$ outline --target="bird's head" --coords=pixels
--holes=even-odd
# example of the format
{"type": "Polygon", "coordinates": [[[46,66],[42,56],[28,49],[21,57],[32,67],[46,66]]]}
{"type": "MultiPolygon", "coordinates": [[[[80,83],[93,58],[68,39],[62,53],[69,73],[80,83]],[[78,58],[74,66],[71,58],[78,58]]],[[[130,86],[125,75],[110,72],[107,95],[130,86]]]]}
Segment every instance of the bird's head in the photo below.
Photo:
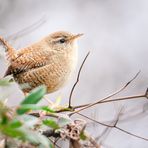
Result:
{"type": "Polygon", "coordinates": [[[79,37],[83,35],[84,34],[75,34],[77,35],[68,32],[62,31],[58,31],[60,32],[56,32],[51,34],[47,37],[46,36],[46,40],[50,47],[52,47],[53,50],[62,51],[64,50],[65,51],[77,48],[76,42],[79,37]]]}

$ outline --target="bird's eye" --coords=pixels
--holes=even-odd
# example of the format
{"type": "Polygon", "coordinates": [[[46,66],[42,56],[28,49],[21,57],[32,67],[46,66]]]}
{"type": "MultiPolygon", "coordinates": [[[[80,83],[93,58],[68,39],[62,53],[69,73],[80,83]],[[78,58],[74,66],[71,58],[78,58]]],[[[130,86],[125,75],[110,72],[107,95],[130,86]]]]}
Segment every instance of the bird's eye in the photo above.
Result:
{"type": "Polygon", "coordinates": [[[65,43],[66,40],[65,39],[61,39],[58,41],[62,44],[65,43]]]}

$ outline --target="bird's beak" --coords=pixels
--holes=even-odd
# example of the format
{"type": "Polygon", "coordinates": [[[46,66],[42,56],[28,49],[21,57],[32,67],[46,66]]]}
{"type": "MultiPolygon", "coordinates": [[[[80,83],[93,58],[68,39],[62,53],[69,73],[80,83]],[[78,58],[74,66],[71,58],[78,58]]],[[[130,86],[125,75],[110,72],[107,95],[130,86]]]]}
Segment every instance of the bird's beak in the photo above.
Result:
{"type": "Polygon", "coordinates": [[[82,36],[83,35],[85,34],[75,34],[77,35],[73,35],[73,36],[69,38],[69,42],[70,41],[74,40],[82,36]]]}

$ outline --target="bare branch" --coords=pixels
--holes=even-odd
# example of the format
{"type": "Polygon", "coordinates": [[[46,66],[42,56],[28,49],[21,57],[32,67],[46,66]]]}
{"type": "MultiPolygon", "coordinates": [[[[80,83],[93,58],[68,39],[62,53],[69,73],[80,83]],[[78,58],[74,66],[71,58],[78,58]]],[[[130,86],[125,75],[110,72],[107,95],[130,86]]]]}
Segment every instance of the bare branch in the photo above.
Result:
{"type": "Polygon", "coordinates": [[[69,100],[69,104],[68,108],[72,108],[71,103],[73,92],[75,88],[79,81],[81,71],[88,56],[89,56],[90,52],[88,52],[82,63],[78,72],[77,79],[72,88],[70,93],[69,100]]]}
{"type": "Polygon", "coordinates": [[[115,127],[118,123],[120,116],[122,113],[124,109],[124,107],[125,106],[121,107],[120,111],[118,113],[116,121],[115,120],[114,127],[115,127]]]}
{"type": "Polygon", "coordinates": [[[114,128],[122,132],[132,136],[143,140],[148,141],[148,138],[145,138],[138,135],[134,134],[119,127],[118,128],[117,124],[115,121],[116,124],[112,125],[109,125],[98,121],[87,116],[80,113],[76,113],[90,120],[103,126],[109,127],[110,128],[114,128]]]}
{"type": "Polygon", "coordinates": [[[93,103],[89,104],[86,106],[78,110],[77,110],[70,114],[70,116],[76,113],[91,107],[96,105],[103,101],[104,101],[116,95],[122,91],[134,80],[135,80],[138,75],[139,75],[140,71],[131,79],[131,80],[118,90],[115,92],[109,95],[101,100],[97,101],[93,103]]]}
{"type": "MultiPolygon", "coordinates": [[[[45,112],[45,116],[51,116],[49,117],[59,118],[60,116],[60,114],[52,113],[48,113],[50,112],[46,113],[45,112]]],[[[37,117],[40,117],[40,113],[38,112],[31,112],[27,114],[30,115],[37,117]]]]}
{"type": "Polygon", "coordinates": [[[123,132],[134,137],[147,141],[148,141],[148,138],[145,138],[140,136],[127,131],[117,126],[113,127],[117,129],[118,129],[118,130],[123,132]]]}
{"type": "MultiPolygon", "coordinates": [[[[142,93],[141,95],[129,96],[122,97],[108,100],[100,101],[96,104],[99,104],[106,103],[119,101],[130,100],[134,99],[145,98],[146,97],[144,93],[144,96],[142,93]]],[[[74,106],[73,109],[82,108],[91,104],[83,104],[85,105],[74,106]]],[[[66,110],[66,109],[65,108],[65,110],[66,110]]]]}

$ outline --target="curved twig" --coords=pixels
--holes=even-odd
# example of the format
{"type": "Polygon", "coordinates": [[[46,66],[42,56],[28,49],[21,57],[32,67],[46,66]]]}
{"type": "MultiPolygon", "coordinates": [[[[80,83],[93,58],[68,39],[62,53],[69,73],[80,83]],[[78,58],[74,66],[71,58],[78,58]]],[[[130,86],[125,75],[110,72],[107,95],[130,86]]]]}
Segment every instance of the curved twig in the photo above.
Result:
{"type": "Polygon", "coordinates": [[[70,93],[69,100],[69,104],[68,108],[72,108],[71,103],[73,92],[75,88],[79,81],[81,71],[83,67],[86,60],[90,53],[90,51],[89,51],[83,61],[78,72],[77,79],[72,88],[70,93]]]}

